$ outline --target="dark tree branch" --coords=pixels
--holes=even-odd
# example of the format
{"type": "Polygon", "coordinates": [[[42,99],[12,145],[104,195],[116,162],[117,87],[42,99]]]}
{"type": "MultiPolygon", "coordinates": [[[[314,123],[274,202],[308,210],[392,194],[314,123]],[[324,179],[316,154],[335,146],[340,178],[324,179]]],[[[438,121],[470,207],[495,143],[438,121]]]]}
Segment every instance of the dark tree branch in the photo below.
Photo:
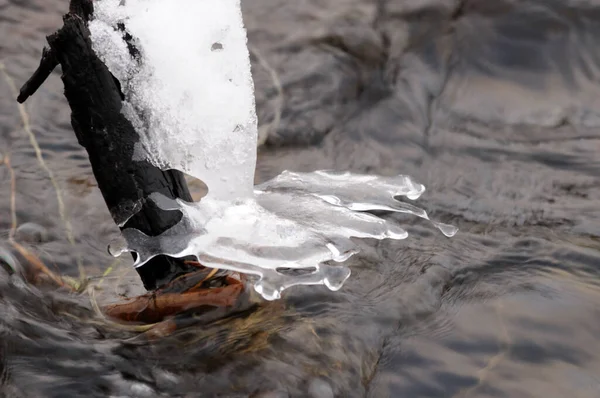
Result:
{"type": "Polygon", "coordinates": [[[58,62],[53,51],[46,47],[44,47],[42,54],[42,58],[39,66],[32,76],[23,86],[17,99],[18,103],[23,103],[32,95],[37,91],[58,64],[58,62]]]}
{"type": "Polygon", "coordinates": [[[93,0],[71,0],[69,7],[69,13],[78,16],[87,22],[90,20],[93,14],[93,0]]]}
{"type": "MultiPolygon", "coordinates": [[[[92,0],[72,0],[69,13],[63,17],[64,26],[48,38],[49,48],[44,54],[39,68],[23,87],[18,100],[23,102],[38,89],[57,64],[61,64],[65,95],[71,109],[71,123],[79,143],[86,149],[99,188],[114,220],[122,228],[135,228],[150,236],[159,235],[179,222],[183,215],[178,211],[164,211],[147,199],[151,193],[158,192],[172,199],[179,198],[188,201],[192,201],[183,173],[175,170],[162,170],[146,161],[133,161],[134,146],[141,139],[130,121],[121,112],[123,95],[117,81],[93,50],[87,23],[93,12],[92,0]]],[[[137,270],[146,288],[152,290],[169,282],[177,276],[196,269],[182,260],[159,255],[137,270]]]]}

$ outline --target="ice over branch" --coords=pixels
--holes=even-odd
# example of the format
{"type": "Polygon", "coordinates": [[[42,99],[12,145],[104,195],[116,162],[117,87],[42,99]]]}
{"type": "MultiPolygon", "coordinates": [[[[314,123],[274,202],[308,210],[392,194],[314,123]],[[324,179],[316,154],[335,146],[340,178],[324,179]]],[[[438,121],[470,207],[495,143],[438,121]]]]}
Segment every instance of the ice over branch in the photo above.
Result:
{"type": "Polygon", "coordinates": [[[256,161],[257,127],[253,84],[248,51],[239,0],[99,0],[94,2],[95,14],[89,25],[94,49],[120,83],[125,97],[123,111],[139,133],[141,141],[136,149],[136,158],[149,160],[156,166],[165,169],[177,169],[203,180],[210,188],[213,197],[226,198],[251,195],[256,161]],[[126,33],[132,36],[128,44],[125,40],[126,33]],[[130,48],[135,48],[135,56],[131,56],[130,48]]]}
{"type": "MultiPolygon", "coordinates": [[[[255,290],[268,300],[279,298],[283,290],[295,285],[323,284],[333,290],[339,289],[351,273],[342,263],[359,250],[351,238],[405,239],[408,232],[392,222],[365,212],[373,209],[407,213],[429,219],[425,211],[413,205],[397,200],[401,195],[415,201],[426,189],[407,176],[386,177],[328,171],[305,173],[286,172],[258,186],[253,187],[256,158],[257,124],[250,65],[239,0],[100,0],[95,2],[95,18],[90,25],[95,50],[120,82],[125,97],[123,111],[142,137],[134,155],[164,169],[175,168],[203,180],[209,188],[209,194],[197,203],[170,200],[156,193],[149,198],[164,209],[178,209],[184,214],[181,222],[158,237],[150,237],[133,228],[122,232],[127,243],[125,247],[111,247],[114,255],[129,251],[138,253],[135,265],[139,266],[161,253],[175,257],[194,256],[206,266],[256,275],[255,290]],[[281,269],[302,269],[308,272],[291,274],[281,269]]],[[[456,227],[431,221],[446,237],[456,234],[456,227]]]]}

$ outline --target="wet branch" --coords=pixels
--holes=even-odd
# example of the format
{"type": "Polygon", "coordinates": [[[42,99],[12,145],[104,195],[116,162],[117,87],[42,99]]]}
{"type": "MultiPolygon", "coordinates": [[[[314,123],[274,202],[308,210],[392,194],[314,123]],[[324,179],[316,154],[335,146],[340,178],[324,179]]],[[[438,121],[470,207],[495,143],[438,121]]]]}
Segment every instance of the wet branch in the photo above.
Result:
{"type": "MultiPolygon", "coordinates": [[[[79,142],[87,151],[95,178],[115,223],[121,228],[135,228],[150,236],[159,235],[179,222],[183,215],[178,211],[165,211],[146,199],[151,193],[158,192],[172,199],[192,200],[183,174],[175,170],[164,171],[145,161],[133,161],[133,151],[140,138],[133,126],[121,112],[123,95],[118,82],[93,50],[87,24],[93,12],[92,0],[71,0],[69,11],[63,18],[63,27],[47,38],[49,46],[44,49],[40,65],[29,80],[23,86],[17,99],[21,104],[37,91],[57,65],[61,65],[65,96],[71,109],[71,124],[79,142]]],[[[178,276],[196,270],[193,266],[187,265],[184,260],[159,255],[137,270],[146,288],[152,290],[164,285],[178,276]]]]}
{"type": "Polygon", "coordinates": [[[58,64],[58,62],[53,51],[47,47],[44,47],[39,67],[32,76],[23,86],[20,91],[17,101],[20,103],[24,103],[29,97],[35,93],[53,71],[58,64]]]}

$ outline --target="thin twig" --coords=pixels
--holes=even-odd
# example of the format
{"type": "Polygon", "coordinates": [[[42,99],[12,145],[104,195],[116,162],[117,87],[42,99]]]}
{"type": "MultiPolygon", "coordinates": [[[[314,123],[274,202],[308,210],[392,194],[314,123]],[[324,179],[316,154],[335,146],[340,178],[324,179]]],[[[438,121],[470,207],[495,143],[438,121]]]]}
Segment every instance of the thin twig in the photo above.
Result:
{"type": "Polygon", "coordinates": [[[26,102],[27,98],[34,94],[50,75],[58,64],[54,51],[47,47],[44,47],[39,67],[37,69],[31,77],[23,86],[17,98],[18,103],[26,102]]]}
{"type": "Polygon", "coordinates": [[[65,281],[58,275],[53,272],[34,254],[29,251],[23,246],[13,240],[11,243],[16,250],[27,260],[30,265],[34,267],[33,272],[34,270],[35,274],[42,273],[46,275],[56,284],[61,287],[65,287],[65,281]]]}
{"type": "MultiPolygon", "coordinates": [[[[24,104],[17,104],[22,121],[24,129],[28,136],[31,144],[35,152],[38,162],[42,168],[47,174],[55,190],[57,199],[59,213],[60,217],[63,222],[68,241],[75,248],[75,241],[70,221],[67,217],[64,202],[62,196],[60,187],[52,171],[47,165],[43,157],[42,152],[35,136],[31,128],[29,117],[24,104]]],[[[0,60],[0,69],[14,96],[18,96],[19,94],[13,78],[8,73],[4,63],[0,60]]],[[[81,259],[80,255],[76,254],[76,262],[82,282],[86,275],[81,259]]]]}
{"type": "Polygon", "coordinates": [[[90,299],[90,302],[96,314],[102,321],[104,323],[108,325],[122,330],[134,332],[144,332],[149,330],[158,324],[154,323],[145,325],[129,325],[123,324],[109,320],[104,314],[100,308],[97,301],[95,294],[95,288],[92,286],[88,286],[88,291],[90,299]]]}

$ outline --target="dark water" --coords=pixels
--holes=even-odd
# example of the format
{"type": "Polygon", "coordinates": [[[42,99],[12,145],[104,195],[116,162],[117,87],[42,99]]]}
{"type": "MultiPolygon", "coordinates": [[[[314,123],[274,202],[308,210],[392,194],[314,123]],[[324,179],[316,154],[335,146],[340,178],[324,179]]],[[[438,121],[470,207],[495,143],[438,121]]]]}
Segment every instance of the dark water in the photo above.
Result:
{"type": "MultiPolygon", "coordinates": [[[[106,324],[94,314],[89,296],[35,288],[0,271],[0,381],[7,397],[545,397],[600,397],[600,111],[600,1],[283,0],[244,0],[245,18],[252,48],[258,110],[266,145],[260,148],[257,183],[288,169],[304,171],[327,168],[385,174],[402,173],[416,177],[429,189],[419,202],[437,219],[458,225],[460,234],[449,240],[420,220],[402,219],[411,235],[406,241],[365,242],[363,252],[351,260],[353,275],[342,290],[334,294],[321,287],[294,288],[281,301],[263,305],[249,314],[185,331],[152,343],[106,324]]],[[[26,105],[27,121],[64,202],[62,219],[55,187],[36,155],[5,74],[0,69],[0,149],[14,170],[17,240],[55,270],[76,277],[78,260],[95,281],[113,261],[105,247],[117,233],[94,182],[85,152],[76,143],[58,69],[26,105]],[[71,223],[72,244],[63,218],[71,223]]],[[[57,29],[67,8],[66,0],[0,0],[0,60],[19,87],[37,66],[45,36],[57,29]]],[[[105,279],[97,299],[106,301],[141,292],[135,273],[124,258],[105,279]]],[[[11,224],[11,174],[7,164],[0,166],[0,252],[7,263],[15,253],[8,241],[11,224]]]]}

